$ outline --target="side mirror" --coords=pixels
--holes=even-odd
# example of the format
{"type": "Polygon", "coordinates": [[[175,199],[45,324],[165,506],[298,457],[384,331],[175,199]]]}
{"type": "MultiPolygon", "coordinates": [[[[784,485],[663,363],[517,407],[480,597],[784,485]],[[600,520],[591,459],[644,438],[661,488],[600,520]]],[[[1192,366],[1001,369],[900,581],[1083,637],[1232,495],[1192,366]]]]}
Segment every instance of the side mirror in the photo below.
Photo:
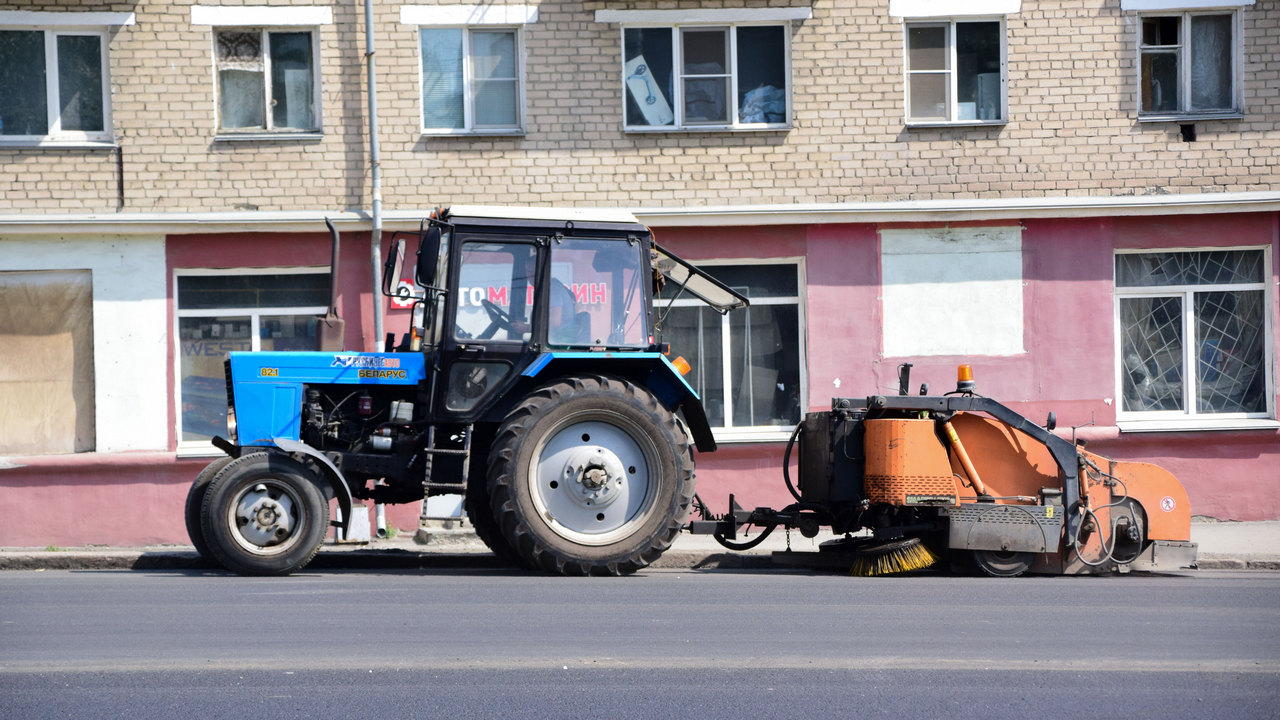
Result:
{"type": "Polygon", "coordinates": [[[403,266],[406,246],[404,238],[394,240],[383,267],[382,286],[383,295],[399,297],[405,293],[399,291],[399,283],[403,266]]]}
{"type": "Polygon", "coordinates": [[[1045,429],[1051,432],[1056,429],[1056,414],[1053,412],[1049,412],[1046,421],[1045,425],[1045,429]]]}
{"type": "Polygon", "coordinates": [[[433,225],[428,228],[419,245],[415,270],[414,282],[420,287],[428,288],[437,285],[435,276],[441,245],[442,232],[439,226],[433,225]]]}

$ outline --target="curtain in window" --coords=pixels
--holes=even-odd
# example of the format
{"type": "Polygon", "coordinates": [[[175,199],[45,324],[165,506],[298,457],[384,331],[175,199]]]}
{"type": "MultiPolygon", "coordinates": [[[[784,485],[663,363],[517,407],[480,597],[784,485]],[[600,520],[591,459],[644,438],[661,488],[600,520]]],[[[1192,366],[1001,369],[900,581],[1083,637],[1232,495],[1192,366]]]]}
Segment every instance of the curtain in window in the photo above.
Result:
{"type": "Polygon", "coordinates": [[[220,126],[225,129],[265,129],[265,79],[260,32],[219,32],[217,36],[217,61],[219,77],[220,103],[220,126]]]}
{"type": "Polygon", "coordinates": [[[517,73],[515,33],[510,31],[496,32],[475,32],[471,33],[474,75],[474,102],[475,124],[479,126],[496,126],[510,127],[518,125],[517,108],[518,81],[517,73]]]}
{"type": "Polygon", "coordinates": [[[1233,104],[1232,71],[1233,58],[1232,37],[1232,17],[1228,15],[1194,16],[1191,23],[1191,101],[1193,110],[1220,109],[1230,108],[1233,104]]]}
{"type": "Polygon", "coordinates": [[[43,31],[0,31],[0,135],[44,135],[48,132],[47,99],[44,35],[43,31]]]}
{"type": "Polygon", "coordinates": [[[424,129],[464,129],[463,82],[463,31],[459,29],[421,29],[423,120],[424,129]]]}

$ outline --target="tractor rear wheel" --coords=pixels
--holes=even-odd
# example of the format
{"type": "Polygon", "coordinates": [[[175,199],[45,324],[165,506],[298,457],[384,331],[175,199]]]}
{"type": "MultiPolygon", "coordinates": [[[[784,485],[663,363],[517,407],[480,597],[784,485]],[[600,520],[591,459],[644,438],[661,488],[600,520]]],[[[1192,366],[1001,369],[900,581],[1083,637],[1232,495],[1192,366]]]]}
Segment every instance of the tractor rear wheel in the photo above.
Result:
{"type": "Polygon", "coordinates": [[[997,577],[1017,577],[1027,571],[1031,566],[1035,556],[1029,552],[973,550],[973,561],[981,571],[990,576],[997,577]]]}
{"type": "Polygon", "coordinates": [[[201,522],[208,547],[215,559],[227,569],[242,575],[287,575],[305,566],[319,551],[329,524],[329,505],[309,468],[287,456],[274,452],[258,452],[235,459],[216,474],[205,492],[201,512],[201,522]]]}
{"type": "Polygon", "coordinates": [[[234,459],[230,457],[224,457],[216,460],[203,468],[191,485],[185,503],[185,522],[188,536],[196,550],[201,557],[211,561],[216,560],[208,547],[201,525],[200,516],[204,495],[210,482],[219,471],[234,459]]]}
{"type": "Polygon", "coordinates": [[[535,390],[511,411],[496,434],[490,455],[489,490],[494,516],[507,542],[522,560],[533,567],[564,575],[628,575],[656,560],[668,548],[688,516],[693,493],[693,462],[689,438],[675,417],[645,389],[615,377],[590,375],[565,378],[535,390]]]}

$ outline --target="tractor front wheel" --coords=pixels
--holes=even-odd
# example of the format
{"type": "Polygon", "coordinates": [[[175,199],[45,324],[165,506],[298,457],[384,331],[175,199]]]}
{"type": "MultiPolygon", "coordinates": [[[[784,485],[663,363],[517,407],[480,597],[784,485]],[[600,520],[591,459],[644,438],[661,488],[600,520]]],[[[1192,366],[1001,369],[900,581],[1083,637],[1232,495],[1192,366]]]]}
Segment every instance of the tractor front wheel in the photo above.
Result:
{"type": "Polygon", "coordinates": [[[227,569],[242,575],[287,575],[305,566],[320,549],[329,523],[329,506],[310,469],[289,457],[275,452],[259,452],[243,456],[227,464],[213,477],[204,495],[201,511],[201,523],[208,548],[216,560],[227,569]]]}
{"type": "Polygon", "coordinates": [[[674,416],[645,389],[618,378],[604,376],[569,377],[535,390],[511,411],[498,431],[490,454],[489,491],[495,519],[510,547],[530,566],[565,575],[619,575],[632,573],[656,560],[669,546],[687,518],[693,491],[693,463],[689,438],[674,416]]]}
{"type": "Polygon", "coordinates": [[[198,554],[203,558],[211,561],[215,560],[205,540],[200,517],[204,495],[210,482],[219,471],[234,459],[230,457],[223,457],[214,461],[202,469],[190,487],[185,504],[185,522],[188,535],[198,554]]]}

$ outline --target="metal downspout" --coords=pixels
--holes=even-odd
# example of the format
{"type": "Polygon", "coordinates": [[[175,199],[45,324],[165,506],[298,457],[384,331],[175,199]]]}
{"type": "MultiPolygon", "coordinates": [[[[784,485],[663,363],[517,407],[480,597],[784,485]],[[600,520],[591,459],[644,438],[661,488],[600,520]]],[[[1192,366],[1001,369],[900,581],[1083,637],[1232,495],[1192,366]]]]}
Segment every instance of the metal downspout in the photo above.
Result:
{"type": "Polygon", "coordinates": [[[365,0],[364,5],[366,32],[367,89],[369,121],[369,147],[371,170],[372,207],[371,258],[373,287],[374,333],[373,349],[381,352],[384,333],[381,267],[382,207],[377,105],[375,49],[373,25],[373,0],[365,0]]]}

